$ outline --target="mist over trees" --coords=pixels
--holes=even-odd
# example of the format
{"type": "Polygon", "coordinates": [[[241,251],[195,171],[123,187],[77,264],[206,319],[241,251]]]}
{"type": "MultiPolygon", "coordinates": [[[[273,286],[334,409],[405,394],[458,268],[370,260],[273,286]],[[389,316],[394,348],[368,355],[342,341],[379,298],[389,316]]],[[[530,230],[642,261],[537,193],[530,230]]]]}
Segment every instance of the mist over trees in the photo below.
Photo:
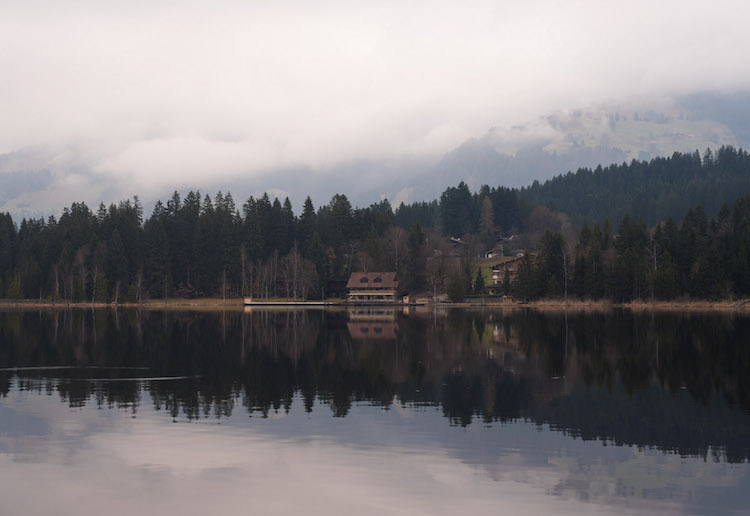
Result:
{"type": "Polygon", "coordinates": [[[750,194],[750,158],[744,150],[724,146],[716,152],[686,154],[568,174],[523,189],[483,186],[473,193],[464,182],[446,189],[437,200],[400,205],[394,210],[387,199],[363,208],[353,206],[345,194],[337,194],[317,210],[308,196],[299,215],[294,213],[290,199],[271,199],[267,194],[236,204],[231,194],[174,193],[166,202],[158,201],[147,218],[138,197],[92,210],[84,203],[72,203],[59,218],[13,220],[9,214],[0,214],[0,297],[98,302],[136,302],[151,298],[212,296],[225,298],[241,296],[317,299],[328,296],[329,280],[346,280],[353,271],[396,270],[404,291],[454,292],[458,298],[467,293],[485,294],[477,257],[489,249],[502,247],[507,254],[520,249],[528,251],[512,286],[506,278],[505,291],[523,299],[578,296],[622,301],[640,298],[714,298],[750,295],[750,199],[739,196],[750,194]],[[448,237],[461,238],[458,247],[448,237]],[[509,243],[509,236],[521,235],[509,243]]]}

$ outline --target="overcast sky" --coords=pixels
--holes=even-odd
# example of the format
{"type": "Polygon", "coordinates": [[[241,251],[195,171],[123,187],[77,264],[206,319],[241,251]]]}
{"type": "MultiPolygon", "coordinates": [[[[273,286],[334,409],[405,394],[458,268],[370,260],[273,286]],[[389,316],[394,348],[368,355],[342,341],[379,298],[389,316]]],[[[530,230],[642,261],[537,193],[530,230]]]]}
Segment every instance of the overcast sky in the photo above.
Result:
{"type": "Polygon", "coordinates": [[[86,170],[102,178],[114,178],[136,192],[232,178],[282,167],[308,165],[319,171],[346,160],[433,156],[449,150],[469,137],[481,135],[493,126],[518,123],[554,110],[634,97],[678,94],[697,90],[746,88],[750,82],[750,1],[581,1],[399,2],[303,1],[297,2],[83,1],[0,1],[0,153],[27,151],[51,170],[86,170]]]}

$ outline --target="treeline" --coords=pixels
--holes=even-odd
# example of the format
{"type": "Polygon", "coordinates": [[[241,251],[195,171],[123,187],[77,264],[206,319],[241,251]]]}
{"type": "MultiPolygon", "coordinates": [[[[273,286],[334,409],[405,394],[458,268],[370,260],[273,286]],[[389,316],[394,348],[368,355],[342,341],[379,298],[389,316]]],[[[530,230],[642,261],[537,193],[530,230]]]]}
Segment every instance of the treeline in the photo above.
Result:
{"type": "Polygon", "coordinates": [[[449,187],[441,195],[440,199],[429,202],[418,202],[408,205],[402,203],[396,211],[395,218],[398,225],[404,228],[409,228],[416,223],[425,228],[433,228],[441,231],[444,236],[461,237],[469,234],[480,235],[484,237],[493,236],[495,230],[502,234],[509,234],[523,230],[525,221],[531,212],[531,206],[521,201],[516,190],[500,186],[496,188],[484,185],[472,195],[467,184],[462,181],[455,187],[449,187]]]}
{"type": "Polygon", "coordinates": [[[347,278],[353,267],[383,266],[386,258],[403,267],[406,262],[406,232],[395,227],[394,214],[387,200],[366,208],[353,209],[345,195],[334,195],[331,202],[316,211],[308,197],[299,218],[294,214],[289,199],[271,201],[267,194],[256,199],[251,197],[238,209],[231,195],[219,193],[212,199],[191,191],[183,200],[177,192],[165,203],[157,202],[150,217],[144,220],[143,208],[137,197],[92,211],[82,202],[65,209],[59,219],[24,219],[17,228],[9,214],[0,214],[0,298],[47,298],[97,302],[139,301],[147,298],[211,296],[310,297],[325,295],[325,280],[347,278]],[[388,256],[383,244],[391,241],[392,254],[388,256]]]}
{"type": "Polygon", "coordinates": [[[483,187],[473,195],[464,182],[446,190],[439,202],[402,205],[394,211],[387,199],[364,208],[354,208],[344,194],[335,194],[329,203],[316,209],[308,196],[299,215],[294,214],[290,199],[251,198],[238,207],[230,194],[217,193],[214,198],[191,191],[183,199],[177,191],[166,203],[158,200],[150,216],[144,219],[144,210],[137,197],[93,211],[84,203],[74,203],[57,218],[24,219],[17,227],[9,214],[0,214],[0,298],[55,299],[97,302],[137,302],[149,298],[214,296],[223,297],[249,296],[317,299],[327,297],[329,280],[347,280],[352,271],[395,270],[405,292],[428,288],[444,291],[446,280],[459,266],[468,288],[471,284],[471,260],[495,242],[496,233],[522,227],[524,210],[512,189],[483,187]],[[466,236],[461,258],[449,257],[449,246],[440,234],[466,236]]]}
{"type": "Polygon", "coordinates": [[[525,266],[522,283],[506,290],[524,298],[557,295],[621,298],[744,295],[749,292],[746,268],[748,253],[743,234],[744,204],[736,205],[732,214],[725,206],[713,221],[706,216],[718,212],[718,199],[735,199],[750,192],[750,158],[745,151],[723,146],[716,154],[686,154],[565,175],[525,189],[482,186],[473,194],[464,182],[446,189],[438,200],[393,206],[386,200],[361,208],[353,207],[345,195],[336,193],[328,203],[316,209],[308,196],[299,215],[294,213],[289,199],[249,198],[239,207],[229,193],[210,196],[190,191],[183,199],[177,191],[166,203],[158,201],[147,219],[138,197],[92,211],[85,203],[74,203],[58,217],[24,219],[18,225],[8,213],[0,214],[0,298],[58,299],[101,302],[139,301],[147,298],[219,296],[289,297],[315,299],[328,296],[329,280],[344,280],[357,270],[396,270],[404,291],[446,292],[452,283],[458,296],[472,288],[482,294],[482,275],[477,273],[476,257],[492,248],[503,247],[507,254],[523,249],[539,251],[540,259],[525,266]],[[699,203],[709,208],[689,213],[681,225],[669,219],[652,233],[645,224],[664,219],[685,204],[682,214],[699,203]],[[574,220],[623,220],[615,232],[607,222],[575,232],[568,215],[574,220]],[[451,249],[445,237],[461,237],[461,249],[451,249]]]}
{"type": "Polygon", "coordinates": [[[715,218],[709,218],[700,206],[691,209],[679,225],[671,218],[649,230],[644,221],[625,215],[614,234],[608,222],[583,227],[573,245],[559,232],[545,232],[540,241],[538,255],[527,254],[520,265],[513,292],[524,300],[551,297],[608,298],[618,302],[645,298],[670,299],[680,297],[713,299],[750,296],[750,195],[737,200],[731,210],[724,204],[715,218]]]}

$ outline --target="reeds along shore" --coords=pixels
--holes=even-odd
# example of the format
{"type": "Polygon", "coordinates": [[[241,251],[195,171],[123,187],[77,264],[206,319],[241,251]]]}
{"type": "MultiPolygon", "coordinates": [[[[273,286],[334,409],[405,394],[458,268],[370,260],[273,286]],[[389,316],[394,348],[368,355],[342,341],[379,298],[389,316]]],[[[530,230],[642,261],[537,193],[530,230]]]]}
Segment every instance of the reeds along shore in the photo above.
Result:
{"type": "Polygon", "coordinates": [[[750,299],[745,299],[732,301],[726,300],[715,301],[705,300],[664,301],[650,300],[636,300],[624,303],[614,303],[610,301],[602,300],[561,300],[549,299],[536,301],[521,305],[541,309],[559,310],[557,309],[592,310],[629,309],[635,311],[657,310],[662,311],[750,311],[750,299]]]}

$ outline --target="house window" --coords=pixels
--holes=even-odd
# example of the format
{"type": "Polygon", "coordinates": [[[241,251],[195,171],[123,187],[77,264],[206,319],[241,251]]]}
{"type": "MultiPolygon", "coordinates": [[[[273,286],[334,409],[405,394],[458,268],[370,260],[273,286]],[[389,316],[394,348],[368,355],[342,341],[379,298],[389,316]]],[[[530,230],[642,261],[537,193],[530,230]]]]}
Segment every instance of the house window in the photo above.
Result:
{"type": "Polygon", "coordinates": [[[361,277],[360,283],[367,283],[369,282],[368,278],[364,277],[362,279],[361,277]]]}

